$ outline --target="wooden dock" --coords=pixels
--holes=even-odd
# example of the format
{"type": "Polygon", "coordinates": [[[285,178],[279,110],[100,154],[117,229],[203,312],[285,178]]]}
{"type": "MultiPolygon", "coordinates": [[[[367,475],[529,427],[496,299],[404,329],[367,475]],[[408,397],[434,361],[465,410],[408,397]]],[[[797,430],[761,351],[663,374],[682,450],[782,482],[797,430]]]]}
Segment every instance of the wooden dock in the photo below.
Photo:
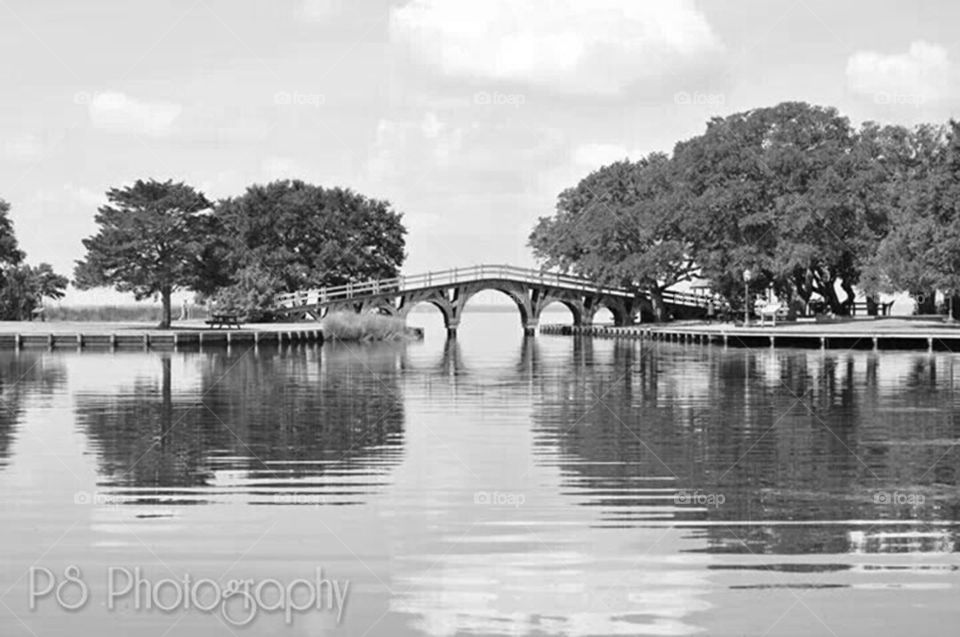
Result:
{"type": "Polygon", "coordinates": [[[938,323],[901,320],[888,322],[879,321],[854,321],[836,324],[782,324],[778,326],[741,326],[709,324],[691,325],[641,325],[622,327],[597,325],[576,327],[569,325],[541,325],[542,334],[583,335],[604,338],[634,339],[685,344],[712,344],[730,347],[761,348],[780,348],[886,350],[895,350],[960,352],[960,328],[938,323]]]}
{"type": "Polygon", "coordinates": [[[324,338],[321,329],[313,326],[300,328],[268,329],[178,329],[174,330],[118,329],[111,331],[95,328],[88,330],[56,330],[43,331],[34,324],[28,331],[0,331],[0,350],[16,350],[41,348],[52,349],[148,350],[157,349],[164,350],[222,348],[243,344],[257,346],[264,344],[282,345],[287,344],[310,343],[323,344],[324,338]]]}

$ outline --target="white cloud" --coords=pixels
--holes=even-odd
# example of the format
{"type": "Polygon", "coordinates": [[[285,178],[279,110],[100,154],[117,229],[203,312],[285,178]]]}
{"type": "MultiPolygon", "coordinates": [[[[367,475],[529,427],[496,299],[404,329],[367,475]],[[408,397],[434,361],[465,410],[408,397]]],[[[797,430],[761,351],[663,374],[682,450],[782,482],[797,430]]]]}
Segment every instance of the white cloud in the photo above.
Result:
{"type": "Polygon", "coordinates": [[[616,94],[632,82],[675,72],[684,65],[698,63],[721,47],[705,17],[687,0],[486,0],[415,0],[391,11],[391,38],[408,45],[418,57],[451,75],[536,84],[567,92],[616,94]]]}
{"type": "Polygon", "coordinates": [[[911,43],[907,52],[887,55],[872,51],[859,51],[848,59],[846,70],[848,87],[855,93],[868,97],[879,103],[905,103],[914,104],[941,99],[950,93],[950,63],[946,49],[942,46],[921,41],[911,43]]]}
{"type": "Polygon", "coordinates": [[[32,162],[41,159],[45,153],[45,148],[43,143],[37,136],[30,134],[22,134],[0,144],[0,157],[10,160],[20,162],[32,162]]]}
{"type": "Polygon", "coordinates": [[[378,122],[375,141],[367,166],[368,176],[377,181],[395,179],[415,168],[419,169],[426,167],[432,169],[448,167],[452,164],[463,147],[464,137],[464,128],[453,126],[441,120],[435,112],[429,111],[418,121],[401,121],[382,119],[378,122]]]}
{"type": "Polygon", "coordinates": [[[182,106],[174,103],[149,102],[141,101],[118,92],[104,92],[91,96],[88,107],[91,120],[95,127],[116,132],[124,132],[159,137],[167,136],[173,132],[175,123],[182,111],[182,106]]]}

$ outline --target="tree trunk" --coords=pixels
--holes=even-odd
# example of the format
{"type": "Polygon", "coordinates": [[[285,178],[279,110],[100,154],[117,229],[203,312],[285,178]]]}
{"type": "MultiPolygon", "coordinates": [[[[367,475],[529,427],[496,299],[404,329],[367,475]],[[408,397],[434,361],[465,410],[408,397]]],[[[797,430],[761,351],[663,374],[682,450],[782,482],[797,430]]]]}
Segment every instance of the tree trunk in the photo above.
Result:
{"type": "Polygon", "coordinates": [[[171,325],[171,299],[172,289],[169,287],[165,287],[161,289],[162,307],[162,315],[161,322],[159,326],[160,329],[169,329],[171,325]]]}
{"type": "Polygon", "coordinates": [[[842,303],[842,315],[846,316],[854,314],[854,306],[856,294],[851,284],[844,279],[841,284],[841,288],[846,295],[846,299],[842,303]]]}
{"type": "Polygon", "coordinates": [[[833,281],[831,280],[824,285],[821,289],[820,292],[826,302],[829,309],[832,313],[838,316],[843,315],[843,308],[837,296],[833,281]]]}
{"type": "Polygon", "coordinates": [[[650,291],[650,298],[654,315],[654,321],[658,323],[664,322],[667,313],[666,311],[666,307],[663,300],[662,291],[658,289],[654,289],[650,291]]]}
{"type": "Polygon", "coordinates": [[[790,290],[790,311],[789,319],[792,320],[796,319],[798,314],[808,314],[810,299],[813,291],[807,283],[805,272],[801,271],[794,273],[792,290],[790,290]]]}
{"type": "Polygon", "coordinates": [[[879,312],[879,300],[877,295],[867,295],[866,300],[867,314],[870,316],[877,316],[879,312]]]}

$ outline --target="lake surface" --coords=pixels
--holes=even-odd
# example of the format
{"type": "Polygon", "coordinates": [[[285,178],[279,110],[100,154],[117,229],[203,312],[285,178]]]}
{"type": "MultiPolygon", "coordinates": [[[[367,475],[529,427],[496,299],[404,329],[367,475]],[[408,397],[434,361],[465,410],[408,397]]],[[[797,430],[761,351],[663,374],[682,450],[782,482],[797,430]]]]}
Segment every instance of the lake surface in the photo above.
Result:
{"type": "Polygon", "coordinates": [[[960,620],[960,360],[942,354],[747,350],[543,336],[524,340],[515,314],[466,314],[456,343],[444,341],[438,316],[413,316],[430,324],[424,343],[168,353],[0,352],[0,634],[7,635],[565,635],[953,635],[960,620]],[[217,597],[230,583],[244,595],[217,597]],[[285,614],[286,608],[314,603],[312,609],[285,614]]]}

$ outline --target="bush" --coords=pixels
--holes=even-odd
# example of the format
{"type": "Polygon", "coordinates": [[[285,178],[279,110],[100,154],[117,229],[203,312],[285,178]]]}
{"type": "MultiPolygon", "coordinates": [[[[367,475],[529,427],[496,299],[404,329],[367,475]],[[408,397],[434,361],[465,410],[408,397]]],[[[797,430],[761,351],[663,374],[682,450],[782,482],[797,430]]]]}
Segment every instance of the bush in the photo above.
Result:
{"type": "Polygon", "coordinates": [[[372,313],[335,312],[330,314],[322,320],[321,325],[325,338],[346,341],[367,341],[400,340],[407,337],[407,329],[405,321],[400,318],[372,313]]]}
{"type": "Polygon", "coordinates": [[[279,279],[258,266],[251,266],[243,269],[238,273],[236,283],[228,287],[220,289],[212,298],[212,304],[216,312],[230,313],[237,314],[243,317],[245,322],[270,322],[274,320],[275,316],[272,310],[274,303],[273,299],[278,290],[282,289],[279,279]]]}

